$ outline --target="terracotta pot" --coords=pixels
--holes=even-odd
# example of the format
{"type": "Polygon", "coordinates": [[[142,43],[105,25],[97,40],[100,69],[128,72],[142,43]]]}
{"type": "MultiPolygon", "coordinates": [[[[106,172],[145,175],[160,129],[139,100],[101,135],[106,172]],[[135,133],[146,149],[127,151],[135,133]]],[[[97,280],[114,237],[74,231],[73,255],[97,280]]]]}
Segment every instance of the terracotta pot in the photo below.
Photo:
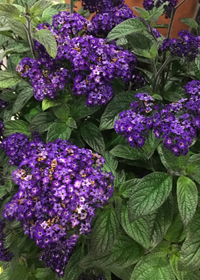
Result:
{"type": "MultiPolygon", "coordinates": [[[[171,34],[172,37],[176,38],[178,33],[181,29],[189,29],[188,26],[182,23],[181,23],[179,19],[182,18],[186,17],[189,18],[195,18],[197,14],[199,6],[198,0],[187,0],[177,11],[175,16],[172,33],[171,34]]],[[[131,9],[135,6],[143,7],[142,6],[143,0],[125,0],[125,2],[131,9]]],[[[169,23],[169,20],[165,19],[165,18],[163,15],[158,22],[162,24],[165,23],[169,23]]],[[[161,29],[159,30],[165,37],[167,33],[167,30],[165,29],[161,29]]],[[[79,0],[76,4],[77,7],[76,10],[79,10],[81,6],[81,2],[79,0]]],[[[69,0],[65,0],[67,4],[68,2],[69,4],[69,0]]],[[[183,1],[181,0],[179,0],[179,3],[183,1]]],[[[135,12],[134,10],[134,14],[138,14],[135,12]]],[[[91,19],[92,15],[90,18],[91,19]]]]}

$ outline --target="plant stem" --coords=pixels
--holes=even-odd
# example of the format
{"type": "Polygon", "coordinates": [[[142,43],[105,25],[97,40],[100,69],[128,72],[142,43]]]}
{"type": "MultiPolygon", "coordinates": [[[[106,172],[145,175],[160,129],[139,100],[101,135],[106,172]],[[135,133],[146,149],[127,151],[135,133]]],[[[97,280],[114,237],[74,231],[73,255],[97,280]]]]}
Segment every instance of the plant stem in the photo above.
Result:
{"type": "Polygon", "coordinates": [[[155,75],[153,87],[153,91],[154,93],[156,88],[157,82],[157,81],[160,75],[164,69],[168,64],[171,60],[171,56],[169,56],[162,65],[155,75]]]}
{"type": "Polygon", "coordinates": [[[32,55],[34,59],[36,58],[35,55],[34,47],[32,38],[31,33],[31,21],[27,16],[26,20],[27,22],[26,31],[27,29],[27,34],[30,47],[32,55]]]}
{"type": "Polygon", "coordinates": [[[70,13],[73,13],[73,0],[70,0],[70,13]]]}

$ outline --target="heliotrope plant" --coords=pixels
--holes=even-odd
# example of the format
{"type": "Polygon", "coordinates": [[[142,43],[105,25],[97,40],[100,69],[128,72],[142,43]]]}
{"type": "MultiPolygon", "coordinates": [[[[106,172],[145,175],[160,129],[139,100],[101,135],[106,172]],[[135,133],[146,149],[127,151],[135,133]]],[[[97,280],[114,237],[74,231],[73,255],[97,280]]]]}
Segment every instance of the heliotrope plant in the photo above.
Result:
{"type": "Polygon", "coordinates": [[[5,0],[0,5],[0,46],[1,50],[0,81],[0,265],[3,269],[2,279],[49,280],[57,279],[68,280],[145,280],[149,279],[194,280],[200,278],[200,214],[198,201],[200,181],[199,167],[200,163],[200,85],[199,26],[194,19],[180,19],[193,29],[189,31],[180,30],[177,38],[170,38],[176,9],[189,0],[177,1],[143,1],[143,8],[129,8],[122,0],[81,0],[82,6],[78,14],[67,4],[55,4],[45,0],[15,0],[10,3],[5,0]],[[169,20],[169,26],[158,25],[158,18],[164,14],[169,20]],[[156,28],[168,28],[166,39],[156,28]],[[93,13],[91,22],[85,17],[93,13]],[[141,15],[135,16],[134,9],[141,15]]]}

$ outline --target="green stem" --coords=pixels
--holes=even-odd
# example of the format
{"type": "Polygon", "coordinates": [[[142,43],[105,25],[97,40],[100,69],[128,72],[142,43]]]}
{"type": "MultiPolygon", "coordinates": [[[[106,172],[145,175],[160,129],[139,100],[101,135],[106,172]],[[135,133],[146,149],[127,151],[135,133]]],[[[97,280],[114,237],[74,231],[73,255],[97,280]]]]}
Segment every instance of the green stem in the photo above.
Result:
{"type": "Polygon", "coordinates": [[[34,46],[31,34],[31,21],[28,17],[26,18],[27,26],[25,26],[26,28],[28,39],[32,55],[34,59],[36,58],[35,53],[34,46]]]}
{"type": "Polygon", "coordinates": [[[157,82],[157,81],[160,75],[164,69],[168,64],[171,60],[171,56],[169,56],[165,61],[157,72],[154,79],[153,87],[153,91],[154,93],[156,88],[157,82]]]}
{"type": "Polygon", "coordinates": [[[73,2],[75,1],[71,0],[70,1],[70,13],[73,13],[73,9],[74,3],[73,2]]]}

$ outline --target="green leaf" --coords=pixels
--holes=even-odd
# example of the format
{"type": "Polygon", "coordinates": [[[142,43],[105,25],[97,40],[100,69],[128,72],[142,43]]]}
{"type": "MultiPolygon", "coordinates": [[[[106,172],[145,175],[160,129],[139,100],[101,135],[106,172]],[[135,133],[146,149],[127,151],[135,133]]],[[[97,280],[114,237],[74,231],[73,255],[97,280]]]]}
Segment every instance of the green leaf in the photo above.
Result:
{"type": "Polygon", "coordinates": [[[121,233],[118,237],[116,242],[113,247],[113,248],[110,253],[102,257],[97,257],[97,258],[92,255],[92,252],[83,258],[83,259],[80,263],[80,264],[84,269],[89,268],[95,268],[110,269],[110,267],[117,267],[124,268],[129,266],[137,262],[144,253],[144,249],[137,243],[127,235],[121,233]]]}
{"type": "Polygon", "coordinates": [[[137,242],[143,246],[145,248],[149,248],[150,244],[150,229],[148,220],[144,217],[138,219],[133,222],[130,222],[128,216],[128,210],[127,206],[123,205],[120,212],[121,214],[121,224],[126,233],[137,242]]]}
{"type": "Polygon", "coordinates": [[[31,16],[34,17],[38,16],[38,15],[42,14],[43,11],[52,5],[52,3],[53,2],[44,0],[40,0],[38,1],[31,7],[30,12],[31,16]]]}
{"type": "Polygon", "coordinates": [[[8,90],[6,89],[2,91],[1,94],[1,99],[5,101],[11,102],[15,101],[17,97],[16,92],[15,94],[12,90],[8,90]]]}
{"type": "Polygon", "coordinates": [[[20,10],[15,7],[14,5],[10,4],[0,4],[0,14],[1,18],[3,16],[7,18],[12,18],[20,20],[19,18],[20,14],[20,10]]]}
{"type": "Polygon", "coordinates": [[[182,241],[185,237],[186,236],[186,232],[185,232],[183,224],[179,213],[176,213],[173,218],[173,220],[165,236],[165,239],[169,241],[174,243],[178,243],[182,241]]]}
{"type": "Polygon", "coordinates": [[[119,93],[116,95],[114,97],[108,104],[101,118],[100,123],[100,130],[105,130],[114,128],[114,124],[118,117],[118,114],[123,111],[130,108],[130,104],[135,100],[134,95],[135,97],[135,92],[121,92],[123,93],[119,93]]]}
{"type": "Polygon", "coordinates": [[[187,25],[193,29],[196,30],[198,29],[198,24],[196,20],[192,18],[180,18],[179,20],[183,23],[187,25]]]}
{"type": "Polygon", "coordinates": [[[131,160],[145,159],[145,155],[142,149],[138,149],[130,147],[128,144],[124,144],[124,145],[119,144],[110,151],[110,153],[114,156],[131,160]]]}
{"type": "Polygon", "coordinates": [[[171,201],[169,200],[171,199],[167,199],[165,203],[159,208],[157,210],[152,216],[153,216],[152,224],[151,229],[151,247],[153,248],[155,247],[161,242],[165,235],[168,229],[171,224],[173,216],[173,206],[171,201]]]}
{"type": "Polygon", "coordinates": [[[194,155],[189,158],[188,165],[186,167],[185,171],[187,175],[188,175],[198,183],[200,183],[200,171],[199,167],[200,163],[200,155],[198,154],[196,154],[194,155]]]}
{"type": "Polygon", "coordinates": [[[140,261],[138,263],[135,267],[131,276],[131,280],[148,280],[152,279],[153,280],[174,280],[176,279],[174,274],[166,257],[155,257],[151,255],[149,255],[145,257],[140,261]]]}
{"type": "Polygon", "coordinates": [[[151,46],[152,44],[150,39],[144,35],[140,33],[136,32],[126,36],[127,39],[129,43],[133,50],[131,51],[135,54],[143,57],[150,58],[151,58],[150,51],[151,46]]]}
{"type": "Polygon", "coordinates": [[[8,23],[11,30],[25,41],[28,42],[28,39],[26,30],[24,24],[22,22],[15,20],[9,20],[9,22],[8,23]]]}
{"type": "Polygon", "coordinates": [[[160,16],[163,15],[165,7],[167,4],[165,1],[161,6],[157,8],[158,7],[154,7],[150,12],[149,10],[149,16],[150,17],[146,18],[146,20],[148,23],[157,22],[160,16]]]}
{"type": "Polygon", "coordinates": [[[0,80],[0,88],[6,88],[10,87],[9,88],[15,85],[16,84],[20,81],[21,81],[21,78],[19,74],[15,72],[9,71],[8,71],[4,70],[6,71],[1,71],[0,80]]]}
{"type": "Polygon", "coordinates": [[[131,266],[123,269],[119,267],[112,268],[111,271],[114,275],[116,275],[119,279],[124,280],[130,280],[131,274],[133,270],[133,266],[131,266]]]}
{"type": "Polygon", "coordinates": [[[32,131],[39,131],[37,132],[42,133],[48,130],[48,129],[53,122],[54,120],[54,118],[52,114],[48,112],[43,112],[38,114],[32,119],[30,129],[32,131]]]}
{"type": "Polygon", "coordinates": [[[11,279],[20,280],[27,280],[29,273],[27,267],[21,264],[18,264],[16,265],[14,270],[10,267],[12,266],[7,267],[0,276],[1,280],[13,280],[11,279]]]}
{"type": "Polygon", "coordinates": [[[142,147],[142,151],[143,150],[145,154],[147,159],[150,159],[151,157],[154,153],[154,152],[158,146],[160,142],[160,138],[159,140],[155,135],[153,131],[150,131],[147,137],[146,136],[146,140],[144,146],[142,147]]]}
{"type": "Polygon", "coordinates": [[[129,198],[130,196],[130,194],[135,185],[139,183],[140,181],[140,179],[139,178],[135,178],[130,180],[129,180],[121,184],[119,188],[119,195],[121,195],[126,198],[129,198]]]}
{"type": "Polygon", "coordinates": [[[106,160],[102,169],[108,172],[112,172],[114,174],[116,170],[118,165],[118,161],[110,154],[111,153],[107,151],[102,154],[103,156],[106,160]]]}
{"type": "Polygon", "coordinates": [[[83,272],[82,268],[79,265],[79,263],[83,257],[83,252],[81,248],[77,248],[73,254],[70,258],[65,269],[65,273],[64,274],[63,280],[77,280],[79,275],[83,272]]]}
{"type": "Polygon", "coordinates": [[[173,172],[171,173],[179,172],[177,173],[181,173],[181,172],[185,167],[186,166],[189,159],[189,152],[187,155],[183,156],[175,156],[175,154],[170,150],[161,145],[159,145],[158,148],[158,152],[160,156],[160,158],[163,164],[166,168],[168,170],[173,172]]]}
{"type": "Polygon", "coordinates": [[[57,139],[67,140],[69,139],[71,134],[71,130],[65,123],[59,122],[54,122],[49,126],[47,134],[47,142],[52,142],[57,139]]]}
{"type": "Polygon", "coordinates": [[[60,103],[58,100],[54,99],[44,98],[42,101],[42,110],[44,111],[50,108],[58,105],[61,104],[61,100],[60,103]]]}
{"type": "Polygon", "coordinates": [[[132,18],[124,21],[112,29],[109,33],[107,37],[107,42],[109,42],[116,39],[123,37],[130,34],[134,32],[142,32],[143,30],[147,30],[146,24],[139,18],[132,18]]]}
{"type": "Polygon", "coordinates": [[[27,131],[28,129],[29,124],[27,122],[20,120],[11,120],[13,121],[9,121],[5,123],[5,128],[4,133],[3,133],[5,137],[7,137],[12,134],[15,133],[23,133],[27,135],[29,135],[31,134],[27,131]]]}
{"type": "MultiPolygon", "coordinates": [[[[57,43],[55,38],[53,34],[50,30],[46,29],[42,29],[33,34],[34,39],[35,39],[43,45],[46,49],[46,50],[51,57],[55,58],[57,54],[57,43]]],[[[36,2],[36,4],[38,3],[40,2],[36,2]]]]}
{"type": "Polygon", "coordinates": [[[109,209],[104,210],[98,217],[96,221],[92,232],[91,243],[91,250],[93,255],[97,256],[101,256],[105,254],[111,250],[113,246],[115,241],[117,238],[119,225],[116,214],[112,208],[107,208],[109,209]]]}
{"type": "Polygon", "coordinates": [[[177,183],[177,198],[179,211],[182,218],[182,220],[185,226],[190,222],[194,215],[195,214],[198,202],[198,191],[195,183],[190,179],[184,176],[180,176],[177,183]]]}
{"type": "Polygon", "coordinates": [[[154,172],[142,178],[138,184],[134,186],[134,187],[131,193],[128,205],[129,209],[129,218],[133,221],[142,216],[144,216],[154,211],[160,207],[165,201],[169,195],[171,191],[172,187],[172,180],[171,176],[165,173],[159,172],[154,172]]]}
{"type": "Polygon", "coordinates": [[[70,127],[71,128],[75,128],[76,130],[77,126],[76,121],[71,117],[69,117],[66,122],[66,125],[70,127]]]}
{"type": "Polygon", "coordinates": [[[53,8],[57,10],[57,12],[59,12],[70,8],[70,6],[71,5],[62,3],[60,4],[56,4],[52,6],[53,8]]]}
{"type": "Polygon", "coordinates": [[[91,115],[95,112],[99,110],[100,108],[100,106],[88,107],[86,104],[87,98],[83,97],[81,97],[75,101],[71,108],[71,118],[72,116],[75,120],[78,119],[84,118],[91,115]]]}
{"type": "Polygon", "coordinates": [[[200,266],[200,213],[199,208],[197,212],[191,222],[188,229],[186,238],[182,246],[181,253],[181,260],[180,258],[181,266],[186,270],[198,270],[200,266]]]}
{"type": "Polygon", "coordinates": [[[140,7],[134,6],[133,9],[142,17],[140,18],[146,19],[144,18],[148,18],[149,14],[149,12],[145,9],[140,7]]]}
{"type": "Polygon", "coordinates": [[[98,152],[101,153],[105,150],[105,145],[103,137],[97,126],[91,122],[87,122],[87,123],[80,127],[80,129],[81,135],[84,140],[93,150],[98,152]]]}
{"type": "Polygon", "coordinates": [[[38,268],[36,269],[34,274],[35,278],[40,278],[38,279],[42,278],[43,279],[51,273],[51,272],[50,268],[38,268]]]}
{"type": "Polygon", "coordinates": [[[4,186],[0,186],[0,200],[3,196],[4,198],[4,196],[7,192],[6,187],[4,186]]]}
{"type": "Polygon", "coordinates": [[[14,114],[20,111],[27,103],[31,98],[32,96],[33,98],[33,88],[30,86],[28,86],[24,88],[19,94],[13,105],[12,112],[14,114]]]}
{"type": "Polygon", "coordinates": [[[42,14],[42,20],[46,23],[52,24],[53,16],[59,12],[55,9],[55,8],[51,6],[52,7],[48,7],[47,10],[46,8],[42,14]]]}
{"type": "Polygon", "coordinates": [[[54,113],[57,118],[63,121],[66,121],[67,120],[70,113],[70,107],[66,104],[62,104],[64,105],[60,105],[53,108],[54,113]]]}

